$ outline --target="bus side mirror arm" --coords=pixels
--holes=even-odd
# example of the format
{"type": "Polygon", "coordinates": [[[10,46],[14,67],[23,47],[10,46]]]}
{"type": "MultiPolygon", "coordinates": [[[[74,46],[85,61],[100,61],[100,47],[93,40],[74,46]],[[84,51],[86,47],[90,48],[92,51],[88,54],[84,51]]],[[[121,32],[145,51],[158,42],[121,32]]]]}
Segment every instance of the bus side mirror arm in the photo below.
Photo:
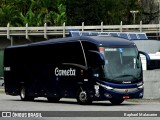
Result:
{"type": "Polygon", "coordinates": [[[95,51],[89,50],[89,51],[91,55],[95,61],[101,63],[98,65],[105,65],[105,59],[103,54],[97,51],[95,51]]]}
{"type": "Polygon", "coordinates": [[[139,51],[139,54],[141,54],[145,56],[146,57],[147,65],[150,65],[150,56],[146,53],[142,51],[139,51]]]}

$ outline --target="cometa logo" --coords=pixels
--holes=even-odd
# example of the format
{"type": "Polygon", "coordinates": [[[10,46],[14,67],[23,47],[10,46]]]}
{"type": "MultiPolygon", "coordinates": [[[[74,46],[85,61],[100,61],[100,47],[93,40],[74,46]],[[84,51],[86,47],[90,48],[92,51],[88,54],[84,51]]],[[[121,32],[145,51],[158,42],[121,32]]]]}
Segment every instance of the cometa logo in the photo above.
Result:
{"type": "Polygon", "coordinates": [[[66,70],[60,70],[57,66],[55,69],[55,76],[75,76],[76,72],[76,70],[71,68],[66,70]]]}

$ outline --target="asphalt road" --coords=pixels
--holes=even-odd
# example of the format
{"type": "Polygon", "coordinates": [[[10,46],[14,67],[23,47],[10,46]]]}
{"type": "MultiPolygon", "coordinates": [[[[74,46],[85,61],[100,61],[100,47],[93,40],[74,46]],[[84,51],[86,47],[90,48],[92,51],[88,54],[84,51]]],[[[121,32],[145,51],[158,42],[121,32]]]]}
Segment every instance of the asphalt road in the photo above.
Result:
{"type": "MultiPolygon", "coordinates": [[[[120,111],[120,115],[127,113],[127,115],[129,115],[128,113],[142,113],[139,111],[151,111],[151,113],[156,113],[156,111],[160,111],[160,102],[158,101],[135,101],[131,102],[125,101],[120,105],[113,105],[109,102],[108,101],[94,102],[90,105],[79,105],[75,99],[61,99],[59,103],[49,103],[46,98],[36,98],[35,101],[21,101],[19,96],[9,96],[2,92],[0,92],[0,111],[15,111],[22,112],[33,111],[37,112],[51,111],[55,111],[51,113],[47,113],[53,117],[48,116],[48,118],[38,118],[34,118],[34,119],[35,120],[42,120],[47,119],[52,120],[50,119],[64,120],[68,119],[67,120],[71,119],[74,120],[78,120],[83,118],[83,120],[96,119],[102,119],[106,120],[108,117],[104,118],[103,114],[109,114],[109,116],[112,115],[108,118],[110,119],[118,119],[120,118],[118,117],[112,117],[114,116],[118,116],[118,115],[120,111]],[[64,113],[68,114],[72,114],[68,117],[65,117],[64,113]],[[54,118],[54,114],[57,115],[58,112],[58,117],[55,117],[54,118]],[[88,118],[84,115],[88,115],[89,114],[88,118]],[[74,112],[76,111],[82,111],[80,112],[74,112]],[[109,111],[113,111],[114,112],[109,112],[109,111]]],[[[149,117],[139,117],[138,115],[138,118],[146,120],[146,119],[150,120],[151,118],[149,117]]],[[[128,117],[122,116],[119,116],[123,118],[120,119],[128,119],[128,117]]],[[[155,117],[151,117],[156,120],[159,118],[155,117]]],[[[23,119],[21,118],[13,118],[16,119],[23,119]]],[[[136,119],[133,117],[129,119],[136,119]]],[[[4,119],[5,118],[0,118],[0,119],[4,119]]],[[[22,118],[25,119],[29,119],[27,118],[22,118]]],[[[33,119],[33,118],[29,118],[32,119],[33,119]]]]}

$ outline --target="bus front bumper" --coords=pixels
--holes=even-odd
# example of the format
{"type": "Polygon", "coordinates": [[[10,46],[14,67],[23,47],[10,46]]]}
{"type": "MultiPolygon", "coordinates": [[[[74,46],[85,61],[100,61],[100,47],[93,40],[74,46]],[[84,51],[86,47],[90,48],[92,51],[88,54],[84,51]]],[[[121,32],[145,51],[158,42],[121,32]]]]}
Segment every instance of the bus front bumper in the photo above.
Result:
{"type": "Polygon", "coordinates": [[[144,90],[143,85],[139,87],[123,88],[112,88],[112,87],[100,84],[99,85],[99,90],[98,94],[99,92],[99,97],[102,99],[132,99],[137,98],[135,99],[139,98],[143,98],[143,96],[144,90]]]}
{"type": "Polygon", "coordinates": [[[108,90],[104,89],[106,90],[101,90],[104,92],[101,92],[100,96],[102,97],[100,98],[107,99],[132,99],[137,98],[135,99],[142,98],[143,98],[143,89],[138,89],[135,91],[131,92],[127,92],[129,90],[127,89],[123,90],[126,91],[126,92],[118,92],[114,90],[108,90]]]}

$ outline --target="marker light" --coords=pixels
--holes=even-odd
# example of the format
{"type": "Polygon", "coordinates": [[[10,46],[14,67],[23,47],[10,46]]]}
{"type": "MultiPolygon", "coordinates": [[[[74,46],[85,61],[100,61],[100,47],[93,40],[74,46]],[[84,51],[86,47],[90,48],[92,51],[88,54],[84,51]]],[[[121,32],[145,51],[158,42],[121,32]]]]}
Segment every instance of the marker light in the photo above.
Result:
{"type": "Polygon", "coordinates": [[[104,54],[104,47],[99,47],[99,49],[100,53],[104,54]]]}

